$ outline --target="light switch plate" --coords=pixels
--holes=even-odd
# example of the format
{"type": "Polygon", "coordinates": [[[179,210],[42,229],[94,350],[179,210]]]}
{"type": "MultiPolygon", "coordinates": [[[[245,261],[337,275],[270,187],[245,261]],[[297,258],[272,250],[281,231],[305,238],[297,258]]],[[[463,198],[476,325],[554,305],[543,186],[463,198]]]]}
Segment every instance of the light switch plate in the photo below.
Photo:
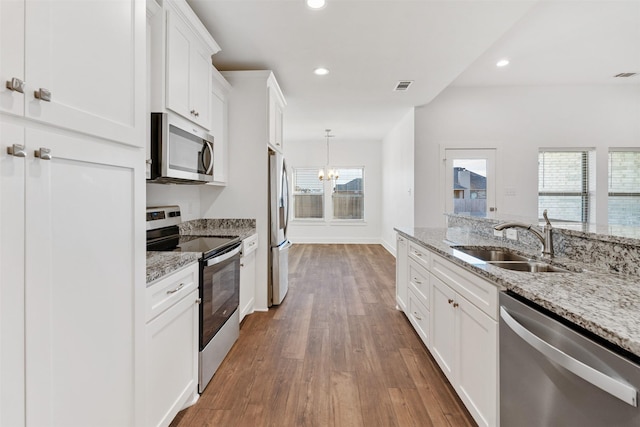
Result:
{"type": "Polygon", "coordinates": [[[504,230],[496,230],[494,229],[493,233],[494,237],[498,237],[502,238],[504,235],[504,230]]]}
{"type": "Polygon", "coordinates": [[[517,240],[517,230],[513,229],[507,229],[506,232],[506,236],[508,239],[517,240]]]}

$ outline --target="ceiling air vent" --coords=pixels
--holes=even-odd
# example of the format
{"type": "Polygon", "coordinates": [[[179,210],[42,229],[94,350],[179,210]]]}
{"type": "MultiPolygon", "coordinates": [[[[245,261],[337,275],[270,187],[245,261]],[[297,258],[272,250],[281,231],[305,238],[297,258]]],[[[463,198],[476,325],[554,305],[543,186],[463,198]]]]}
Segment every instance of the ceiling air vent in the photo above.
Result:
{"type": "Polygon", "coordinates": [[[413,82],[414,81],[399,81],[396,85],[394,89],[394,91],[406,91],[410,87],[413,82]]]}
{"type": "Polygon", "coordinates": [[[619,78],[624,78],[633,76],[637,74],[638,73],[632,72],[628,72],[624,73],[620,73],[614,76],[614,77],[619,78]]]}

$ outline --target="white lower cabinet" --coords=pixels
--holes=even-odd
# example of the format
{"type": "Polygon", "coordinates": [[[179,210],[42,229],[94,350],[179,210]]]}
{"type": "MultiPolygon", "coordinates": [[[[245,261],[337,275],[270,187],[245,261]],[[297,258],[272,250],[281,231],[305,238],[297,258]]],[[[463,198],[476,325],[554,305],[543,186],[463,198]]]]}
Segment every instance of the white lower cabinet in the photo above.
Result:
{"type": "Polygon", "coordinates": [[[198,397],[197,389],[198,383],[198,324],[199,318],[198,277],[198,263],[179,271],[152,284],[147,289],[147,316],[148,322],[146,326],[147,381],[145,390],[147,415],[145,425],[151,427],[168,426],[180,410],[194,403],[198,397]]]}
{"type": "MultiPolygon", "coordinates": [[[[406,315],[478,425],[490,427],[498,426],[498,334],[497,307],[498,287],[490,283],[437,254],[410,242],[406,261],[397,261],[397,268],[407,268],[405,285],[408,289],[406,315]]],[[[398,279],[402,272],[397,271],[398,279]]],[[[398,288],[404,285],[398,282],[398,288]]]]}
{"type": "Polygon", "coordinates": [[[242,247],[240,278],[240,287],[239,308],[240,322],[248,314],[252,313],[255,300],[256,266],[256,250],[258,247],[258,235],[255,234],[243,240],[242,247]]]}
{"type": "Polygon", "coordinates": [[[403,311],[406,311],[408,294],[407,295],[408,283],[408,278],[407,274],[408,268],[407,261],[408,263],[408,247],[406,238],[397,235],[396,240],[396,303],[398,308],[403,311]]]}
{"type": "Polygon", "coordinates": [[[10,426],[134,426],[140,424],[143,414],[143,381],[144,291],[137,285],[144,280],[144,226],[141,220],[144,206],[143,154],[141,149],[108,143],[62,130],[28,126],[0,114],[0,145],[0,178],[2,218],[1,237],[0,327],[1,377],[0,424],[10,426]],[[21,151],[12,144],[25,145],[21,151]]]}

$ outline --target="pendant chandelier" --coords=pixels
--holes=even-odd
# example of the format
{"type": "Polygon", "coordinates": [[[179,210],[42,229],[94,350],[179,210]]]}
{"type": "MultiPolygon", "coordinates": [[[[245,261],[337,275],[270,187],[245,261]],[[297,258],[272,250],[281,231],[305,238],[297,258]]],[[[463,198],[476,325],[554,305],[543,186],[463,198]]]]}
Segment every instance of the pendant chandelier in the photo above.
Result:
{"type": "Polygon", "coordinates": [[[331,180],[329,181],[335,180],[339,178],[337,170],[335,170],[329,167],[330,161],[329,163],[330,158],[329,153],[329,139],[335,136],[330,134],[331,129],[325,129],[326,145],[326,161],[327,173],[325,176],[325,169],[320,167],[318,174],[319,180],[331,180]]]}

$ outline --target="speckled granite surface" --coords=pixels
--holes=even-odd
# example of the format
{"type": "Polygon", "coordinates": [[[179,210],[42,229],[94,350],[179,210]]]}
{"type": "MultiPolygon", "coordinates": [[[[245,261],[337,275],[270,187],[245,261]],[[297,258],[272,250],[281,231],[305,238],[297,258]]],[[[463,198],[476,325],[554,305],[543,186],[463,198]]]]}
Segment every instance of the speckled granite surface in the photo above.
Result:
{"type": "Polygon", "coordinates": [[[146,258],[146,281],[147,285],[154,281],[191,264],[198,262],[199,254],[191,252],[158,252],[148,251],[146,258]]]}
{"type": "Polygon", "coordinates": [[[241,240],[256,233],[256,223],[255,219],[198,219],[185,222],[179,225],[180,233],[182,235],[215,236],[240,236],[241,240]]]}
{"type": "MultiPolygon", "coordinates": [[[[249,237],[256,233],[255,219],[199,219],[185,222],[179,225],[180,235],[195,236],[238,236],[242,239],[249,237]]],[[[193,252],[147,252],[147,263],[146,282],[147,284],[183,267],[197,261],[201,253],[193,252]]]]}
{"type": "MultiPolygon", "coordinates": [[[[506,270],[485,263],[471,264],[455,256],[453,245],[480,246],[497,246],[496,241],[470,231],[462,227],[447,228],[395,228],[405,237],[430,249],[455,263],[496,284],[503,289],[508,289],[528,299],[620,347],[640,357],[640,276],[613,273],[599,265],[577,262],[563,256],[555,257],[552,263],[577,272],[561,273],[531,273],[506,270]]],[[[538,259],[537,252],[524,252],[538,259]]]]}

